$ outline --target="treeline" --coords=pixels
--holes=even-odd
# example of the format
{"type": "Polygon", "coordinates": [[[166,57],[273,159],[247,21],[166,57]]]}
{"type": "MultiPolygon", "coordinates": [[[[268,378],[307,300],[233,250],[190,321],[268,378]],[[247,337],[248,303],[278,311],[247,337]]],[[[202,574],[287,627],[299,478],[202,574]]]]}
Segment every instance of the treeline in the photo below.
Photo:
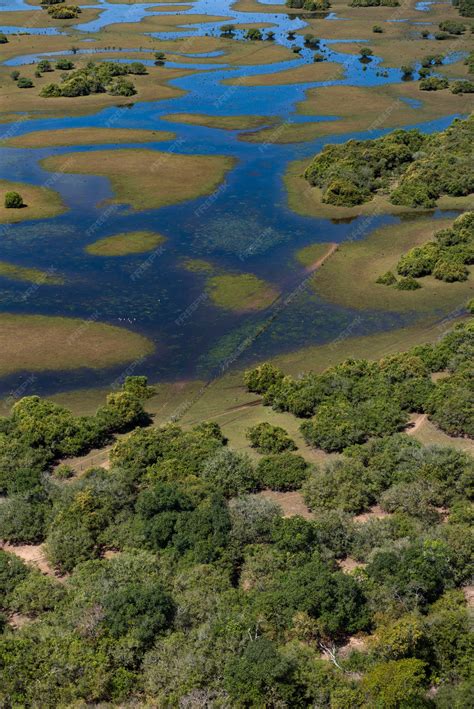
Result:
{"type": "Polygon", "coordinates": [[[422,287],[418,279],[432,274],[436,279],[447,282],[457,282],[466,280],[469,276],[467,265],[474,263],[474,212],[467,212],[455,219],[451,227],[435,232],[434,239],[421,246],[413,248],[401,256],[396,269],[401,278],[397,279],[393,272],[389,271],[379,277],[376,282],[386,285],[393,285],[400,290],[414,290],[422,287]]]}
{"type": "Polygon", "coordinates": [[[406,427],[410,412],[428,413],[431,419],[448,434],[456,436],[474,436],[474,416],[472,370],[474,350],[474,320],[458,325],[437,344],[418,346],[407,352],[388,356],[377,362],[365,360],[347,360],[319,374],[309,372],[295,379],[267,362],[245,373],[245,382],[249,390],[263,395],[263,402],[278,411],[287,411],[306,420],[301,424],[301,431],[307,442],[328,452],[341,451],[354,444],[360,444],[373,437],[390,435],[406,427]],[[446,375],[441,381],[433,382],[432,373],[444,371],[446,375]]]}
{"type": "Polygon", "coordinates": [[[295,443],[282,428],[265,423],[250,427],[246,435],[258,454],[257,462],[230,449],[217,423],[203,423],[187,431],[174,424],[136,429],[113,446],[109,470],[98,468],[64,481],[65,467],[53,467],[57,459],[89,449],[112,430],[124,430],[144,421],[143,402],[150,393],[145,378],[131,377],[93,417],[78,417],[38,397],[23,398],[2,421],[0,468],[5,499],[1,502],[0,537],[12,543],[43,542],[50,563],[62,577],[43,575],[11,553],[0,551],[0,657],[2,706],[137,705],[231,707],[320,707],[324,709],[412,709],[460,709],[470,704],[473,646],[463,588],[472,576],[472,502],[474,474],[472,458],[450,447],[424,446],[396,430],[406,423],[406,412],[430,406],[439,421],[443,410],[450,425],[472,420],[472,396],[467,385],[474,346],[473,322],[459,326],[439,342],[373,363],[350,360],[321,374],[294,380],[268,364],[248,371],[245,383],[274,406],[304,417],[309,441],[321,436],[320,421],[332,411],[332,426],[325,429],[330,449],[345,447],[344,455],[321,467],[309,466],[295,451],[295,443]],[[254,492],[264,487],[302,490],[314,518],[283,517],[279,506],[254,492]],[[384,518],[354,516],[376,503],[387,513],[384,518]],[[428,373],[442,369],[451,374],[435,385],[428,373]],[[343,573],[344,562],[359,566],[354,573],[343,573]],[[340,416],[350,406],[357,421],[340,416]]]}
{"type": "Polygon", "coordinates": [[[331,4],[329,0],[286,0],[286,6],[290,8],[301,9],[308,11],[319,11],[326,10],[330,8],[331,4]]]}
{"type": "Polygon", "coordinates": [[[343,144],[326,145],[305,170],[304,176],[310,185],[322,188],[323,202],[340,206],[354,206],[371,200],[376,193],[387,193],[392,204],[413,207],[434,208],[438,198],[444,195],[455,196],[465,196],[474,192],[474,115],[464,120],[456,119],[448,129],[431,135],[424,134],[417,130],[396,130],[381,138],[363,141],[351,140],[343,144]]]}

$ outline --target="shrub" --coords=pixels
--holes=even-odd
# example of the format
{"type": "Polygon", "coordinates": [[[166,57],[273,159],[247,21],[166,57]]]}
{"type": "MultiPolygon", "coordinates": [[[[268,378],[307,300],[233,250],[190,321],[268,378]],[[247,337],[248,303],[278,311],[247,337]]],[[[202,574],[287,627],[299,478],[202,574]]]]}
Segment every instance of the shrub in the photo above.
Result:
{"type": "Polygon", "coordinates": [[[434,35],[435,40],[442,41],[448,39],[449,39],[449,34],[450,33],[438,31],[440,32],[435,32],[434,35]]]}
{"type": "Polygon", "coordinates": [[[421,288],[420,283],[416,279],[411,276],[406,276],[408,277],[403,277],[398,280],[395,286],[399,290],[410,291],[415,290],[421,288]]]}
{"type": "Polygon", "coordinates": [[[318,407],[315,417],[301,425],[301,432],[307,443],[312,446],[321,448],[327,452],[341,451],[346,447],[364,440],[365,435],[357,416],[355,409],[349,402],[342,400],[336,400],[323,403],[318,407]]]}
{"type": "Polygon", "coordinates": [[[145,65],[141,62],[132,62],[132,63],[128,65],[128,73],[136,75],[142,75],[147,74],[147,70],[145,65]]]}
{"type": "Polygon", "coordinates": [[[244,383],[248,390],[248,391],[260,394],[264,393],[272,386],[278,384],[282,381],[284,375],[280,369],[269,363],[265,363],[250,370],[246,370],[244,374],[244,383]]]}
{"type": "Polygon", "coordinates": [[[286,452],[263,457],[258,463],[256,473],[258,480],[262,486],[278,491],[289,491],[299,489],[308,475],[308,466],[305,460],[300,456],[286,452]]]}
{"type": "Polygon", "coordinates": [[[430,274],[439,258],[440,252],[439,245],[433,242],[429,242],[423,246],[413,248],[401,257],[397,265],[397,272],[403,276],[411,276],[415,278],[421,277],[430,274]]]}
{"type": "Polygon", "coordinates": [[[62,91],[58,84],[53,83],[49,83],[42,88],[40,92],[40,97],[57,97],[62,95],[62,91]]]}
{"type": "Polygon", "coordinates": [[[452,83],[450,87],[451,92],[454,94],[474,93],[474,82],[467,80],[460,80],[452,83]]]}
{"type": "Polygon", "coordinates": [[[132,82],[122,77],[116,77],[108,84],[107,88],[107,92],[112,95],[117,96],[131,96],[136,94],[136,90],[132,82]]]}
{"type": "Polygon", "coordinates": [[[74,69],[75,67],[74,63],[66,58],[61,58],[63,59],[58,59],[55,66],[58,70],[68,71],[74,69]]]}
{"type": "Polygon", "coordinates": [[[201,475],[204,481],[209,485],[211,489],[220,491],[225,497],[232,497],[239,494],[255,491],[259,487],[256,474],[252,464],[248,456],[229,450],[224,449],[211,458],[203,465],[201,475]]]}
{"type": "Polygon", "coordinates": [[[8,43],[8,39],[7,35],[6,35],[2,32],[0,32],[0,44],[3,44],[8,43]]]}
{"type": "Polygon", "coordinates": [[[294,442],[288,435],[284,429],[278,426],[274,426],[266,422],[263,422],[247,429],[246,435],[252,447],[256,448],[259,452],[266,453],[280,453],[286,450],[295,450],[296,446],[294,442]]]}
{"type": "Polygon", "coordinates": [[[450,34],[457,35],[461,35],[467,29],[464,23],[454,20],[446,20],[439,23],[439,28],[442,32],[446,32],[450,34]]]}
{"type": "Polygon", "coordinates": [[[421,79],[419,86],[420,90],[427,91],[435,91],[447,89],[449,85],[449,81],[447,79],[439,77],[429,77],[431,78],[421,79]]]}
{"type": "Polygon", "coordinates": [[[44,59],[44,60],[39,61],[37,65],[37,70],[42,73],[44,73],[53,71],[51,64],[48,60],[44,59]]]}
{"type": "Polygon", "coordinates": [[[17,70],[15,70],[10,73],[10,77],[11,77],[13,81],[17,81],[20,76],[20,72],[17,70]]]}
{"type": "Polygon", "coordinates": [[[364,203],[370,199],[370,193],[366,190],[357,186],[348,180],[338,179],[329,183],[323,197],[323,202],[337,206],[353,206],[364,203]]]}
{"type": "Polygon", "coordinates": [[[244,37],[245,39],[253,41],[258,41],[262,40],[262,32],[257,28],[252,28],[247,30],[246,31],[244,37]]]}
{"type": "Polygon", "coordinates": [[[383,33],[383,28],[379,25],[374,25],[372,28],[372,32],[377,33],[383,33]]]}
{"type": "Polygon", "coordinates": [[[48,12],[53,19],[73,19],[77,18],[82,11],[80,7],[75,5],[71,6],[62,5],[59,7],[49,7],[48,12]]]}
{"type": "Polygon", "coordinates": [[[392,271],[387,271],[386,273],[382,275],[377,278],[376,283],[385,285],[389,286],[393,285],[397,282],[397,278],[395,276],[392,271]]]}
{"type": "Polygon", "coordinates": [[[469,272],[461,259],[453,258],[442,258],[437,261],[432,273],[436,279],[448,282],[463,281],[468,278],[469,272]]]}
{"type": "Polygon", "coordinates": [[[17,82],[17,84],[18,88],[22,88],[23,89],[28,88],[32,88],[34,85],[31,79],[24,77],[20,77],[17,82]]]}
{"type": "Polygon", "coordinates": [[[18,192],[14,191],[10,191],[5,194],[4,203],[5,208],[13,208],[17,209],[25,206],[22,196],[18,192]]]}

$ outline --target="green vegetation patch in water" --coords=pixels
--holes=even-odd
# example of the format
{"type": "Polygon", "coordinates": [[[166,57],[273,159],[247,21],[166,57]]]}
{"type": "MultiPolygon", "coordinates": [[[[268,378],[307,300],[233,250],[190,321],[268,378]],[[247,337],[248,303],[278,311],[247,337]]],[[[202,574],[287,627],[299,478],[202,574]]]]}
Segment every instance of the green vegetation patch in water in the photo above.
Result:
{"type": "Polygon", "coordinates": [[[238,312],[246,312],[264,310],[278,297],[278,291],[270,284],[252,274],[228,274],[215,276],[209,279],[207,285],[207,291],[212,301],[217,307],[238,312]]]}
{"type": "Polygon", "coordinates": [[[85,250],[90,254],[100,256],[121,256],[130,254],[141,253],[153,250],[165,241],[165,237],[157,233],[149,231],[138,231],[134,232],[122,233],[101,239],[87,246],[85,250]]]}
{"type": "Polygon", "coordinates": [[[0,276],[13,280],[29,282],[39,285],[43,284],[52,285],[60,285],[64,283],[64,279],[60,276],[56,275],[53,268],[48,271],[44,271],[30,267],[24,267],[4,261],[0,261],[0,276]]]}

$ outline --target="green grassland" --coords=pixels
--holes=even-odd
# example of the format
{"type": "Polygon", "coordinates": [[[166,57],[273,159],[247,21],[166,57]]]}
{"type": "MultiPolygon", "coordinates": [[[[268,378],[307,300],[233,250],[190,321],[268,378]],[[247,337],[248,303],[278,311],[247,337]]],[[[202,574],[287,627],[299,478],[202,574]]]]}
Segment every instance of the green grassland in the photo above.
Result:
{"type": "Polygon", "coordinates": [[[151,353],[154,348],[153,344],[145,337],[122,328],[95,321],[72,318],[35,315],[21,315],[2,313],[0,317],[0,372],[2,376],[20,371],[72,370],[85,367],[94,369],[108,367],[143,357],[151,353]]]}
{"type": "Polygon", "coordinates": [[[129,204],[136,210],[157,208],[174,204],[211,193],[215,190],[235,163],[233,158],[222,156],[187,155],[139,149],[120,149],[116,150],[101,150],[90,153],[74,153],[46,158],[42,162],[42,166],[48,171],[81,174],[101,175],[109,179],[115,195],[112,201],[129,204]]]}
{"type": "Polygon", "coordinates": [[[85,250],[91,255],[104,256],[121,256],[129,254],[142,253],[153,250],[166,240],[162,235],[148,231],[139,231],[118,234],[101,239],[87,246],[85,250]]]}
{"type": "Polygon", "coordinates": [[[0,180],[0,223],[16,223],[28,220],[52,218],[66,211],[66,208],[59,194],[53,190],[49,188],[25,183],[13,182],[6,180],[0,180]],[[6,208],[4,204],[4,198],[6,193],[13,191],[17,192],[22,196],[25,207],[20,208],[6,208]]]}

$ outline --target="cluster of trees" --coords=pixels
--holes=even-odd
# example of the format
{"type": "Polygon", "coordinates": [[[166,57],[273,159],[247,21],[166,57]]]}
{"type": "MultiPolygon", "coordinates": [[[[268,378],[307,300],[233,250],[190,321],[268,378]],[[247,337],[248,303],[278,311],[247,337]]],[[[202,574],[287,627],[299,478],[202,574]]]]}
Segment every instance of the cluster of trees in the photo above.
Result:
{"type": "Polygon", "coordinates": [[[388,191],[393,204],[414,207],[433,208],[441,195],[464,196],[474,192],[474,173],[471,168],[474,158],[474,115],[464,120],[456,119],[448,129],[431,135],[426,135],[417,130],[396,130],[381,138],[363,141],[351,140],[343,144],[326,145],[305,170],[304,176],[310,185],[320,187],[323,192],[323,202],[339,206],[354,206],[371,200],[377,191],[388,191]],[[391,188],[395,179],[399,182],[396,188],[391,188]]]}
{"type": "Polygon", "coordinates": [[[330,8],[331,4],[329,0],[286,0],[286,6],[290,8],[298,9],[302,9],[306,11],[324,11],[330,8]]]}
{"type": "Polygon", "coordinates": [[[371,438],[394,434],[406,426],[409,412],[426,412],[444,430],[452,435],[474,435],[473,383],[470,377],[474,348],[474,320],[458,326],[438,344],[414,349],[407,352],[389,356],[377,362],[365,360],[347,360],[318,374],[310,372],[295,379],[268,363],[247,371],[244,378],[248,390],[263,395],[263,402],[278,411],[287,411],[306,420],[301,424],[301,431],[307,442],[328,452],[341,451],[354,444],[360,444],[371,438]],[[447,369],[450,375],[435,384],[432,380],[431,373],[447,369]]]}
{"type": "MultiPolygon", "coordinates": [[[[399,280],[390,270],[378,278],[377,282],[386,285],[393,285],[400,288],[400,281],[406,283],[407,279],[411,282],[417,279],[431,274],[439,280],[447,282],[462,281],[467,279],[469,275],[468,265],[474,263],[474,212],[466,212],[455,220],[451,227],[439,231],[434,234],[434,240],[414,248],[403,254],[397,265],[397,273],[403,277],[399,280]]],[[[416,281],[414,288],[421,287],[420,282],[416,281]]]]}
{"type": "MultiPolygon", "coordinates": [[[[469,457],[451,448],[425,447],[406,435],[385,436],[351,447],[334,464],[314,469],[288,450],[260,457],[257,464],[229,449],[217,423],[203,423],[186,432],[176,425],[137,429],[114,445],[110,470],[94,469],[65,483],[42,471],[34,486],[19,494],[15,484],[2,504],[0,536],[13,542],[44,541],[49,560],[63,577],[45,576],[10,553],[0,550],[0,701],[4,706],[147,705],[153,706],[318,707],[325,709],[368,709],[373,707],[435,709],[468,706],[474,651],[462,586],[470,579],[473,463],[469,457]],[[264,481],[274,480],[277,489],[302,489],[315,517],[284,517],[275,503],[250,493],[264,481]],[[353,515],[378,501],[388,516],[361,521],[353,515]],[[361,565],[354,574],[343,573],[340,562],[348,558],[361,565]],[[362,649],[338,651],[356,633],[362,649]],[[290,487],[278,484],[292,473],[290,487]]],[[[85,422],[44,401],[29,398],[18,403],[12,415],[2,422],[2,447],[23,445],[22,467],[41,466],[37,453],[47,446],[53,456],[69,445],[85,422]]],[[[415,359],[444,363],[467,348],[466,328],[458,329],[437,345],[420,348],[424,354],[411,355],[413,373],[422,366],[415,359]]],[[[266,365],[247,372],[246,381],[261,393],[286,379],[278,370],[266,365]]],[[[389,380],[400,381],[405,360],[392,358],[384,363],[389,380]]],[[[145,397],[149,391],[143,378],[131,378],[123,391],[145,397]]],[[[349,387],[349,366],[339,372],[349,387]]],[[[274,441],[282,438],[281,430],[271,430],[274,441]]],[[[19,468],[14,464],[9,479],[16,479],[19,468]]],[[[8,463],[4,454],[0,470],[8,463]]]]}
{"type": "Polygon", "coordinates": [[[82,11],[78,5],[68,5],[55,3],[49,7],[47,11],[50,16],[54,19],[73,19],[77,18],[82,11]]]}
{"type": "MultiPolygon", "coordinates": [[[[140,62],[133,62],[129,64],[124,64],[113,62],[106,62],[100,63],[88,62],[84,68],[78,69],[63,77],[61,83],[50,83],[43,87],[40,93],[41,97],[74,97],[106,92],[112,95],[121,96],[130,96],[136,93],[133,82],[124,77],[131,75],[142,75],[147,73],[145,65],[140,62]]],[[[67,66],[67,71],[74,67],[67,66]]]]}
{"type": "Polygon", "coordinates": [[[381,6],[394,7],[398,7],[400,3],[399,4],[399,0],[351,0],[348,6],[355,7],[377,7],[381,6]]]}
{"type": "Polygon", "coordinates": [[[458,8],[459,14],[464,17],[474,17],[474,0],[451,0],[454,7],[458,8]]]}

